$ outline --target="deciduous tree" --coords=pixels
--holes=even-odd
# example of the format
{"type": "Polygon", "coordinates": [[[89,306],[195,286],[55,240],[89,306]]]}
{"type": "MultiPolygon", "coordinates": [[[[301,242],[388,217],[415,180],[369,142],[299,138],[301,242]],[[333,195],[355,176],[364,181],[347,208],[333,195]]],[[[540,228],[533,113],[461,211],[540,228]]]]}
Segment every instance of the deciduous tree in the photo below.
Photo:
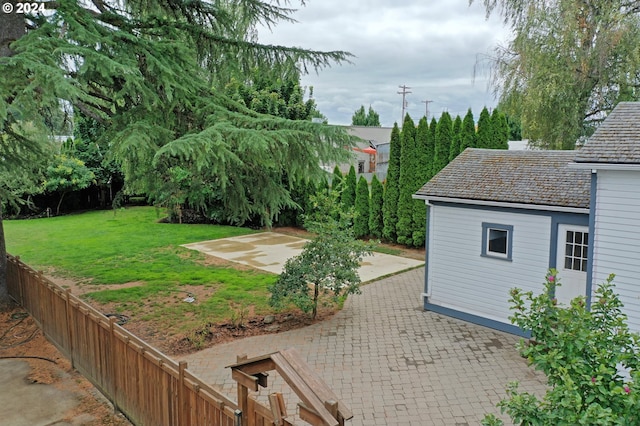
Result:
{"type": "MultiPolygon", "coordinates": [[[[522,340],[518,346],[520,354],[547,377],[548,390],[541,400],[537,395],[519,391],[517,382],[509,385],[506,398],[499,403],[501,410],[509,415],[515,424],[551,426],[560,425],[634,425],[640,423],[640,357],[637,351],[640,341],[640,335],[630,332],[619,296],[614,291],[613,274],[594,291],[590,308],[585,302],[584,296],[574,299],[569,306],[559,305],[553,296],[555,287],[560,285],[556,270],[552,270],[547,274],[543,293],[537,295],[517,289],[511,291],[512,322],[522,329],[531,332],[531,342],[522,340]]],[[[493,415],[488,415],[482,424],[496,426],[504,423],[493,415]]]]}
{"type": "Polygon", "coordinates": [[[45,178],[43,185],[44,190],[48,192],[56,192],[60,193],[59,201],[56,208],[56,214],[60,215],[60,208],[64,197],[68,192],[83,189],[95,182],[95,177],[92,171],[79,159],[60,154],[55,156],[52,164],[47,167],[45,178]]]}
{"type": "Polygon", "coordinates": [[[333,190],[331,195],[319,195],[313,199],[316,209],[305,223],[305,227],[316,234],[304,247],[302,253],[286,262],[283,271],[276,282],[268,289],[272,294],[269,304],[278,308],[292,302],[303,311],[311,314],[312,318],[316,318],[319,298],[324,296],[336,301],[349,295],[360,292],[359,285],[361,281],[357,272],[363,257],[370,254],[373,244],[354,239],[352,223],[353,219],[353,209],[345,213],[339,203],[337,194],[333,190]]]}
{"type": "Polygon", "coordinates": [[[527,0],[482,0],[488,13],[499,12],[514,38],[497,47],[493,56],[493,84],[505,112],[522,120],[523,137],[528,138],[533,145],[549,149],[575,149],[577,141],[589,136],[597,125],[619,101],[640,100],[640,76],[637,72],[640,67],[640,41],[639,8],[636,1],[618,0],[553,0],[549,1],[527,0]]]}

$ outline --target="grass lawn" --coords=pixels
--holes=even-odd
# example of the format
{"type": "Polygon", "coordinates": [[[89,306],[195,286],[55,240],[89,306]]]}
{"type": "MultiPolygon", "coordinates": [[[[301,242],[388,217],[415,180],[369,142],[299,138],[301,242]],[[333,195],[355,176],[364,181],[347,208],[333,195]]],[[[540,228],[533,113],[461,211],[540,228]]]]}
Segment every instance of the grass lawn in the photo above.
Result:
{"type": "Polygon", "coordinates": [[[150,207],[133,207],[114,211],[98,211],[51,218],[24,220],[8,220],[4,222],[8,253],[20,256],[23,261],[36,269],[41,269],[54,275],[105,286],[136,282],[140,284],[123,288],[92,291],[82,296],[142,320],[161,322],[176,332],[185,332],[203,324],[230,320],[240,310],[249,310],[257,315],[273,311],[268,305],[267,285],[275,281],[276,276],[265,272],[240,270],[225,266],[205,264],[205,255],[178,246],[187,243],[253,233],[250,229],[226,226],[202,225],[178,225],[157,222],[165,213],[150,207]],[[201,296],[193,304],[182,302],[188,293],[195,293],[196,289],[201,296]]]}

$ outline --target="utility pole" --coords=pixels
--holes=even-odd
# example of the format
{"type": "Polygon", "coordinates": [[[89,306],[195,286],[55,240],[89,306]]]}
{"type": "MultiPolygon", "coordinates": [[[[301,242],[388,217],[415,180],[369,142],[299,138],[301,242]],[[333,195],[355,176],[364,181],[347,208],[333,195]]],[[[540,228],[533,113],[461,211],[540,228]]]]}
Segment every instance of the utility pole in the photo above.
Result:
{"type": "Polygon", "coordinates": [[[429,111],[428,107],[429,103],[431,103],[434,101],[430,100],[425,100],[421,102],[424,103],[425,103],[425,118],[428,119],[428,111],[429,111]]]}
{"type": "Polygon", "coordinates": [[[403,95],[402,104],[402,116],[401,123],[400,127],[402,127],[402,123],[404,122],[405,114],[405,108],[407,107],[406,96],[406,95],[411,93],[413,92],[406,90],[412,88],[405,85],[399,86],[399,88],[403,90],[401,91],[396,92],[403,95]]]}

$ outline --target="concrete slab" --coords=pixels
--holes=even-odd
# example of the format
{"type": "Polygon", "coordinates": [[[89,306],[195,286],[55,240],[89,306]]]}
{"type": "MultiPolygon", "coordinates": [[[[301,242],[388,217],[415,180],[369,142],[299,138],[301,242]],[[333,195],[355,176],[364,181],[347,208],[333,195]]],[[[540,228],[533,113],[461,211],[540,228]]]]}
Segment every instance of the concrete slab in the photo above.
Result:
{"type": "MultiPolygon", "coordinates": [[[[300,255],[304,246],[309,240],[273,232],[263,232],[254,234],[228,238],[206,241],[183,245],[183,247],[199,251],[214,256],[239,263],[276,274],[280,274],[287,259],[300,255]]],[[[359,271],[362,282],[367,282],[419,266],[424,265],[423,261],[379,253],[364,258],[359,271]]]]}
{"type": "Polygon", "coordinates": [[[78,397],[71,392],[60,389],[54,386],[42,384],[29,383],[26,378],[31,370],[27,362],[18,360],[2,359],[0,363],[0,384],[10,392],[0,392],[0,424],[16,426],[30,426],[67,425],[71,424],[64,421],[67,413],[78,405],[78,397]]]}

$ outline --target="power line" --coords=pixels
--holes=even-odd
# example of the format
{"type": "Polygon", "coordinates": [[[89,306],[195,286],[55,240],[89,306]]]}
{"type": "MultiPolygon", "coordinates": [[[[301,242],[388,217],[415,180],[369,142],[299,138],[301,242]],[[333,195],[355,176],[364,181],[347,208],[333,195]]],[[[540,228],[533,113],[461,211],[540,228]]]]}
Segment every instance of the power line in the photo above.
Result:
{"type": "Polygon", "coordinates": [[[420,102],[425,103],[425,118],[428,119],[428,110],[429,112],[428,104],[434,102],[431,100],[425,100],[420,102]]]}
{"type": "Polygon", "coordinates": [[[406,90],[412,88],[405,85],[399,86],[399,88],[403,90],[396,93],[401,94],[402,94],[402,116],[401,123],[400,127],[401,127],[405,117],[405,110],[407,106],[406,97],[406,95],[411,93],[413,92],[406,90]]]}

